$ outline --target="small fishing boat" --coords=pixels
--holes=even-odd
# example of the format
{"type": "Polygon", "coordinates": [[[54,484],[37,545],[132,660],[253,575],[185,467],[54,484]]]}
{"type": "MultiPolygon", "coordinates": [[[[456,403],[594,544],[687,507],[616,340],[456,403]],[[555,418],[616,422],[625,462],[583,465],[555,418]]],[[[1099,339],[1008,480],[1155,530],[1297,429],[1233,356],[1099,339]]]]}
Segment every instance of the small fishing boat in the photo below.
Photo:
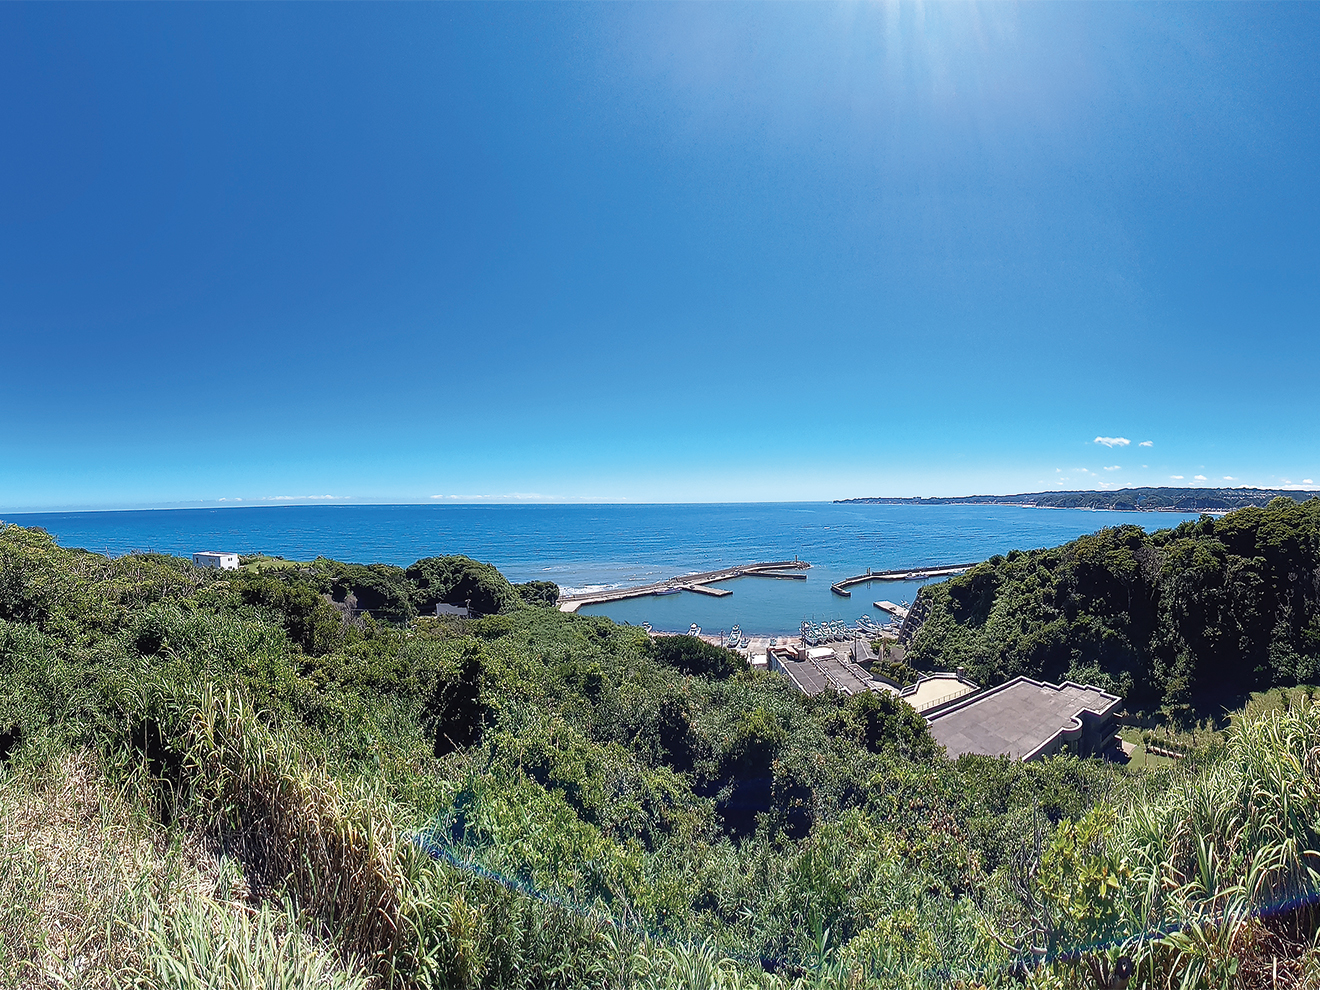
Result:
{"type": "Polygon", "coordinates": [[[692,636],[699,636],[701,633],[701,627],[695,623],[692,623],[688,631],[687,635],[692,636]]]}
{"type": "Polygon", "coordinates": [[[682,589],[675,587],[669,587],[656,591],[654,594],[658,596],[672,595],[679,594],[682,589]]]}

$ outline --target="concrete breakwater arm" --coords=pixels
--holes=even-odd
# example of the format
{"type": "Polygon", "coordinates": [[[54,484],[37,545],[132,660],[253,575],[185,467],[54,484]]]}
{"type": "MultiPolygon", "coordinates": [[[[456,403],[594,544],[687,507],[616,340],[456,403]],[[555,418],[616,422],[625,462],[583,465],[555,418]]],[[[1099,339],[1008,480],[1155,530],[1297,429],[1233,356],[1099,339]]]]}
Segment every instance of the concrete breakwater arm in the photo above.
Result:
{"type": "Polygon", "coordinates": [[[687,590],[723,598],[733,592],[728,589],[709,588],[710,584],[744,576],[785,577],[805,579],[805,575],[790,574],[785,572],[808,569],[812,565],[802,560],[753,563],[692,575],[680,575],[661,582],[651,584],[562,597],[558,607],[563,612],[573,613],[583,605],[604,603],[639,597],[651,596],[687,590]]]}
{"type": "Polygon", "coordinates": [[[938,577],[945,577],[961,574],[978,562],[962,564],[935,565],[928,567],[906,568],[881,571],[868,571],[864,574],[846,578],[832,585],[831,590],[837,595],[847,598],[851,598],[851,592],[846,590],[851,586],[876,580],[888,581],[911,580],[925,580],[938,577]]]}

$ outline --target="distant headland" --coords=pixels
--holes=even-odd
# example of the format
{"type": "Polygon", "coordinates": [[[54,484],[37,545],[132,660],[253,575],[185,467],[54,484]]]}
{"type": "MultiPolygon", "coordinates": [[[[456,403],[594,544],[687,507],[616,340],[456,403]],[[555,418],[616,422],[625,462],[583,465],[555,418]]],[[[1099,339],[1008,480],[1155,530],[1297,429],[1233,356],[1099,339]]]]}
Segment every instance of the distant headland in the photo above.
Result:
{"type": "Polygon", "coordinates": [[[838,504],[1004,505],[1051,508],[1078,508],[1100,510],[1193,512],[1223,512],[1250,506],[1263,506],[1279,496],[1305,503],[1318,493],[1310,491],[1239,488],[1207,488],[1145,487],[1103,491],[1059,491],[1002,495],[977,495],[953,497],[863,497],[834,500],[838,504]]]}

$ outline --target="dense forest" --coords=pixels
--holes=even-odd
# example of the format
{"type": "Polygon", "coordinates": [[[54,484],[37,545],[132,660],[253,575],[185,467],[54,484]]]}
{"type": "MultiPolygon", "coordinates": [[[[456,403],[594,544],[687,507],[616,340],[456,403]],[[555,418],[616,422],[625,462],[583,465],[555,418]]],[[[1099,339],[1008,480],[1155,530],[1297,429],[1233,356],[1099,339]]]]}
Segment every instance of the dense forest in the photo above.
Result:
{"type": "MultiPolygon", "coordinates": [[[[1032,765],[979,757],[948,761],[913,710],[886,695],[800,697],[777,675],[752,671],[733,653],[684,637],[652,639],[641,630],[553,609],[554,587],[514,587],[491,567],[460,557],[431,557],[405,569],[334,562],[258,562],[237,572],[201,571],[182,558],[139,554],[115,559],[59,547],[41,530],[0,527],[0,978],[5,986],[832,988],[1087,984],[1135,969],[1139,985],[1222,985],[1228,973],[1320,974],[1310,943],[1319,784],[1313,740],[1320,718],[1303,693],[1244,716],[1220,744],[1170,768],[1139,771],[1065,756],[1032,765]],[[426,616],[438,602],[472,602],[479,619],[426,616]],[[1270,811],[1287,793],[1293,813],[1281,821],[1270,811]]],[[[1202,567],[1203,542],[1233,537],[1201,525],[1161,538],[1161,568],[1202,567]]],[[[1019,559],[969,575],[969,589],[1019,559]]]]}
{"type": "Polygon", "coordinates": [[[998,556],[949,581],[922,589],[931,610],[913,643],[908,662],[921,667],[965,666],[973,678],[990,685],[1021,674],[1056,681],[1066,678],[1118,691],[1133,705],[1184,719],[1216,714],[1241,704],[1249,692],[1274,686],[1315,683],[1320,669],[1320,498],[1303,503],[1279,497],[1262,508],[1253,507],[1148,534],[1135,525],[1107,528],[1059,547],[998,556]]]}
{"type": "Polygon", "coordinates": [[[1305,501],[1314,497],[1314,492],[1306,491],[1241,488],[1214,488],[1140,487],[1105,491],[1085,490],[1011,494],[921,498],[869,497],[835,500],[839,503],[878,504],[968,505],[1000,504],[1049,508],[1078,508],[1098,510],[1205,512],[1227,511],[1250,506],[1263,507],[1276,498],[1305,501]]]}

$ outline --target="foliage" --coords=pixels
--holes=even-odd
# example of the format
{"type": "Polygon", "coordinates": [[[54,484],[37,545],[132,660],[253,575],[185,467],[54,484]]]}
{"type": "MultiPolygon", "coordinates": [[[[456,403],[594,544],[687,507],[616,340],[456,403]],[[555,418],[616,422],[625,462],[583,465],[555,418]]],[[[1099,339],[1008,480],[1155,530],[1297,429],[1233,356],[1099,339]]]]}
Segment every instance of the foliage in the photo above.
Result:
{"type": "Polygon", "coordinates": [[[935,755],[935,744],[929,733],[924,719],[909,705],[891,693],[867,693],[847,699],[847,713],[860,729],[860,741],[870,752],[877,753],[892,749],[906,758],[927,759],[935,755]]]}
{"type": "Polygon", "coordinates": [[[1303,699],[1295,708],[1259,712],[1235,721],[1224,753],[1206,766],[1175,776],[1167,787],[1118,806],[1099,805],[1075,824],[1067,821],[1055,834],[1039,864],[1037,887],[1040,900],[1034,933],[1047,939],[1057,967],[1106,962],[1119,953],[1133,962],[1132,986],[1235,986],[1252,967],[1274,973],[1259,985],[1289,985],[1309,967],[1312,981],[1318,975],[1307,952],[1320,927],[1315,906],[1320,891],[1320,753],[1314,742],[1320,732],[1320,708],[1303,699]],[[1286,982],[1279,983],[1279,961],[1286,982]]]}
{"type": "Polygon", "coordinates": [[[747,666],[741,656],[734,651],[708,643],[694,636],[678,635],[656,637],[651,643],[651,652],[659,661],[685,674],[717,678],[726,678],[747,666]]]}
{"type": "Polygon", "coordinates": [[[553,608],[557,606],[560,595],[560,589],[556,583],[549,581],[531,581],[513,585],[514,589],[522,600],[527,604],[537,607],[553,608]]]}
{"type": "Polygon", "coordinates": [[[1252,690],[1312,681],[1320,671],[1320,498],[1301,503],[1280,497],[1263,508],[1251,508],[1148,534],[1133,525],[1107,529],[1056,548],[997,556],[944,583],[922,588],[931,609],[907,656],[917,666],[965,666],[972,679],[991,685],[1021,674],[1056,681],[1069,679],[1121,693],[1135,706],[1163,710],[1181,721],[1240,705],[1252,690]]]}
{"type": "MultiPolygon", "coordinates": [[[[0,959],[27,979],[70,979],[91,959],[122,985],[197,985],[205,972],[252,986],[324,983],[451,987],[690,986],[790,990],[997,984],[1025,959],[1036,980],[1065,979],[1098,940],[1134,957],[1147,984],[1221,978],[1236,955],[1252,960],[1255,911],[1315,895],[1317,719],[1304,694],[1253,708],[1221,747],[1141,778],[1109,765],[1065,756],[1034,764],[978,757],[943,758],[916,714],[888,695],[800,697],[779,676],[749,670],[728,651],[526,604],[510,589],[499,612],[465,623],[384,616],[415,614],[467,564],[361,569],[328,561],[221,575],[166,557],[103,558],[57,547],[45,534],[9,526],[0,531],[0,736],[0,816],[5,829],[0,861],[0,959]],[[376,612],[351,603],[378,594],[376,612]]],[[[1299,938],[1316,927],[1298,914],[1299,938]]]]}
{"type": "Polygon", "coordinates": [[[404,574],[415,590],[413,597],[421,613],[432,612],[436,604],[467,605],[477,614],[489,615],[507,611],[522,601],[521,597],[493,565],[478,562],[462,556],[424,558],[409,566],[404,574]]]}
{"type": "Polygon", "coordinates": [[[331,955],[311,944],[299,927],[296,913],[265,904],[251,911],[207,901],[162,906],[155,905],[151,920],[152,944],[149,975],[143,984],[151,990],[251,990],[256,986],[292,990],[363,990],[370,985],[362,975],[342,968],[331,955]]]}

